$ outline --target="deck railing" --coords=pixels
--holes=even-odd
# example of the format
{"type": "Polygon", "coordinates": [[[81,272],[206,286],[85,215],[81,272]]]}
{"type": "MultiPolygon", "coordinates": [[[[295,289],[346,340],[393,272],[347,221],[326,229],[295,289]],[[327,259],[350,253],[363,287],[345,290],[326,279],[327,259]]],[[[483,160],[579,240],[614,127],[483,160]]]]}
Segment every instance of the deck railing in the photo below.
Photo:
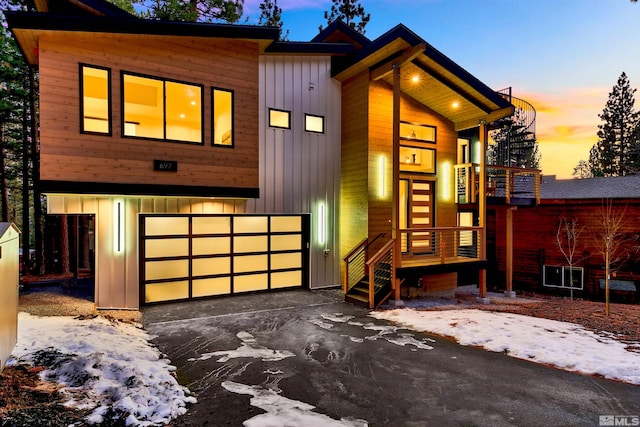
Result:
{"type": "MultiPolygon", "coordinates": [[[[376,294],[379,288],[382,291],[386,290],[389,295],[395,285],[396,260],[395,253],[395,241],[393,238],[384,246],[369,260],[365,263],[368,269],[369,285],[369,308],[373,308],[383,301],[376,301],[376,294]]],[[[380,295],[384,298],[388,295],[380,295]]]]}
{"type": "Polygon", "coordinates": [[[403,260],[407,258],[424,259],[429,264],[445,264],[451,262],[480,260],[480,249],[483,245],[481,227],[425,227],[423,228],[400,229],[401,241],[401,250],[403,254],[403,260]]]}
{"type": "Polygon", "coordinates": [[[472,203],[476,203],[479,189],[479,165],[475,163],[467,163],[463,164],[458,164],[454,166],[455,177],[456,181],[456,202],[461,204],[472,203]]]}
{"type": "MultiPolygon", "coordinates": [[[[511,203],[511,198],[530,199],[535,199],[535,203],[539,205],[540,197],[541,170],[535,169],[487,165],[487,175],[486,190],[487,196],[492,197],[504,198],[507,204],[511,203]]],[[[454,165],[456,180],[456,202],[460,204],[471,203],[476,203],[479,192],[479,165],[474,163],[454,165]]]]}
{"type": "Polygon", "coordinates": [[[540,193],[541,171],[538,169],[534,169],[487,165],[487,196],[504,198],[507,204],[511,203],[511,198],[530,199],[535,199],[537,205],[540,200],[540,193]]]}
{"type": "Polygon", "coordinates": [[[345,263],[343,287],[344,285],[344,293],[347,294],[349,290],[359,283],[366,274],[366,264],[368,256],[368,240],[366,237],[352,249],[343,259],[345,263]]]}

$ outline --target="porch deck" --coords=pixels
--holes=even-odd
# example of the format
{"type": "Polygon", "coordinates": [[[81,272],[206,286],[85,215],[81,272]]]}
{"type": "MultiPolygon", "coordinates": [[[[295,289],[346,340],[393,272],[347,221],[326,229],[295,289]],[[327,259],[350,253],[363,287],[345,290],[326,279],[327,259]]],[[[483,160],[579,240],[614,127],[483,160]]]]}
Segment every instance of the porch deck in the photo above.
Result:
{"type": "Polygon", "coordinates": [[[483,260],[476,257],[454,256],[448,256],[443,259],[441,257],[429,256],[403,256],[400,265],[397,266],[397,269],[409,268],[424,267],[458,264],[469,263],[476,263],[483,260]]]}

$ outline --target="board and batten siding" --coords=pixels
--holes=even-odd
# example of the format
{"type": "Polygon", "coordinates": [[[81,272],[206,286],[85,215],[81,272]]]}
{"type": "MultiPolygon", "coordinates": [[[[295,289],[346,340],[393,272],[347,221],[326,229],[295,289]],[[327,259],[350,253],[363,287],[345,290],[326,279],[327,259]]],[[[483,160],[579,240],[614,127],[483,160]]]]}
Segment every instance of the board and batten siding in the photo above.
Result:
{"type": "Polygon", "coordinates": [[[66,35],[43,35],[39,41],[40,106],[41,131],[41,181],[52,181],[121,184],[217,187],[245,189],[258,187],[258,162],[255,154],[258,148],[258,44],[250,41],[185,37],[90,33],[74,33],[73,38],[66,35]],[[203,144],[194,144],[121,137],[121,98],[120,75],[121,71],[186,82],[203,86],[203,144]],[[80,106],[79,63],[111,69],[112,135],[80,134],[80,106]],[[234,147],[215,147],[211,145],[211,87],[234,90],[234,147]],[[178,161],[178,171],[174,173],[154,171],[153,159],[178,161]]]}
{"type": "Polygon", "coordinates": [[[259,176],[260,198],[247,201],[247,213],[311,213],[310,288],[337,286],[340,282],[340,264],[338,220],[340,196],[341,92],[340,83],[331,78],[331,60],[329,56],[305,56],[264,55],[259,58],[259,176]],[[270,108],[291,112],[291,129],[269,128],[268,116],[270,108]],[[311,133],[304,130],[305,113],[324,117],[324,134],[311,133]],[[324,240],[318,235],[323,223],[325,228],[324,240]],[[319,218],[324,209],[324,222],[319,218]]]}
{"type": "Polygon", "coordinates": [[[196,199],[180,198],[147,197],[143,198],[132,197],[62,195],[49,195],[47,199],[47,214],[86,214],[95,215],[95,282],[95,304],[98,309],[139,309],[139,281],[138,214],[240,214],[245,213],[245,200],[196,199]],[[122,202],[124,215],[123,226],[124,245],[121,252],[114,251],[114,204],[117,200],[122,202]]]}

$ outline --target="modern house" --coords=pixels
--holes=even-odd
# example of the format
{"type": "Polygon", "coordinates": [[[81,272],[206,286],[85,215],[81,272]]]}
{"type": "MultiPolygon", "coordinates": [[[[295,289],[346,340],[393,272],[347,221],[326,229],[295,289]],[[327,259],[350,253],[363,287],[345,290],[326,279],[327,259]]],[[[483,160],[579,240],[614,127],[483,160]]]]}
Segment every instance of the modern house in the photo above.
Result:
{"type": "MultiPolygon", "coordinates": [[[[495,92],[401,24],[372,41],[336,21],[309,42],[279,42],[276,28],[141,20],[101,0],[39,0],[37,13],[6,12],[7,20],[27,62],[40,70],[40,180],[50,214],[90,215],[95,224],[96,307],[137,309],[144,304],[287,288],[343,286],[348,298],[374,306],[390,296],[400,298],[402,286],[419,286],[431,294],[451,294],[460,283],[486,284],[486,194],[491,191],[485,156],[490,125],[515,113],[510,97],[495,92]]],[[[508,191],[497,197],[507,204],[514,175],[507,166],[501,179],[508,191]]]]}
{"type": "MultiPolygon", "coordinates": [[[[542,176],[539,205],[531,206],[522,205],[510,211],[513,235],[513,282],[518,289],[569,296],[572,287],[576,296],[598,299],[604,298],[603,281],[605,277],[602,238],[599,234],[603,224],[603,213],[609,210],[611,219],[617,216],[623,217],[617,238],[621,243],[621,249],[617,251],[624,261],[615,265],[611,275],[620,296],[633,299],[638,297],[637,287],[640,282],[640,264],[638,255],[640,246],[640,176],[606,177],[582,179],[558,179],[554,176],[542,176]],[[562,219],[575,223],[578,235],[573,263],[573,281],[569,277],[569,265],[557,242],[562,219]]],[[[507,264],[506,210],[494,212],[488,216],[488,233],[494,246],[489,256],[496,260],[495,269],[491,268],[492,283],[505,287],[507,264]]],[[[560,229],[561,240],[566,231],[560,229]]],[[[563,248],[567,253],[566,243],[563,248]]]]}

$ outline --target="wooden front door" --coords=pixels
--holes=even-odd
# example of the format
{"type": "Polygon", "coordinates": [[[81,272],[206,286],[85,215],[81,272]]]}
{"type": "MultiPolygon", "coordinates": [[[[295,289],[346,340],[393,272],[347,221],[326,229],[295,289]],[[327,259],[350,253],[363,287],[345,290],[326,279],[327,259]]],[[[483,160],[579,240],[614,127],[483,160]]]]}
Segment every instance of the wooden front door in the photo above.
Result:
{"type": "MultiPolygon", "coordinates": [[[[400,178],[400,207],[399,212],[400,228],[405,229],[428,228],[433,227],[434,222],[435,182],[420,176],[407,175],[400,178]]],[[[415,231],[408,233],[401,233],[401,240],[402,252],[406,253],[410,252],[413,253],[419,252],[424,253],[432,252],[432,233],[428,231],[415,231]]]]}

